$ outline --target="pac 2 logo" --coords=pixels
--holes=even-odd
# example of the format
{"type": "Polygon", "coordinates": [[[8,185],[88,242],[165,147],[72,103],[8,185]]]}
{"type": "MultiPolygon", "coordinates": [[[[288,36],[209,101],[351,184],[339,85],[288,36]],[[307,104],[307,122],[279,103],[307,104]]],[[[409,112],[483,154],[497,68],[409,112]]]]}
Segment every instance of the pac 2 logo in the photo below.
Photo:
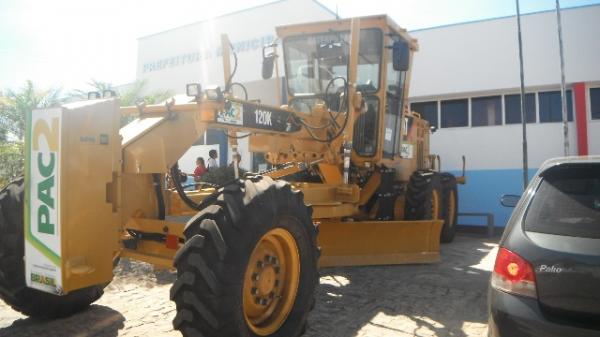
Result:
{"type": "Polygon", "coordinates": [[[28,119],[27,146],[27,172],[26,176],[27,190],[25,197],[26,201],[25,228],[25,273],[28,286],[43,291],[56,294],[60,293],[62,288],[61,232],[61,187],[62,183],[61,170],[61,142],[63,110],[59,107],[54,109],[34,110],[28,119]]]}
{"type": "Polygon", "coordinates": [[[56,235],[56,223],[57,217],[51,215],[56,215],[57,199],[58,194],[57,177],[59,141],[59,118],[41,119],[36,119],[32,131],[32,144],[33,156],[32,174],[41,179],[33,186],[33,191],[38,191],[31,196],[32,199],[36,199],[34,213],[36,216],[37,232],[52,235],[56,235]]]}

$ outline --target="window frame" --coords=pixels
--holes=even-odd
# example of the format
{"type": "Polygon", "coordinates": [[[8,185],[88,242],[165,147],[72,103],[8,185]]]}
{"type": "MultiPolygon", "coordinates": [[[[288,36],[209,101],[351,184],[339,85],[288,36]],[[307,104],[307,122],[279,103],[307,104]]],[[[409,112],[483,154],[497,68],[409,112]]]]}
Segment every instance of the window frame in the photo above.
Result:
{"type": "MultiPolygon", "coordinates": [[[[554,121],[551,120],[547,121],[542,121],[542,117],[541,113],[542,111],[540,102],[541,94],[548,93],[558,93],[562,100],[561,90],[560,88],[557,90],[539,90],[536,92],[537,96],[537,119],[539,124],[559,123],[563,123],[562,116],[562,111],[560,120],[554,121]]],[[[567,122],[572,123],[570,122],[575,122],[575,113],[576,115],[575,107],[574,96],[573,98],[574,93],[572,88],[565,88],[565,94],[567,101],[567,122]],[[569,100],[568,96],[570,92],[571,100],[571,120],[569,120],[569,100]]],[[[562,101],[561,102],[561,112],[562,110],[562,101]]]]}
{"type": "Polygon", "coordinates": [[[504,109],[503,102],[504,94],[496,94],[498,95],[475,96],[469,97],[470,103],[470,116],[469,125],[472,127],[487,127],[500,126],[504,125],[504,109]],[[499,98],[500,118],[500,123],[496,124],[474,125],[473,120],[474,115],[473,108],[473,100],[484,99],[490,99],[492,98],[499,98]]]}
{"type": "MultiPolygon", "coordinates": [[[[526,124],[539,124],[538,107],[538,99],[537,90],[532,92],[525,92],[525,100],[527,100],[527,95],[533,95],[533,99],[534,109],[533,108],[534,121],[530,122],[526,122],[526,124]]],[[[522,120],[516,123],[508,123],[507,120],[506,100],[507,96],[520,96],[520,93],[508,93],[502,95],[503,99],[503,112],[504,116],[503,121],[503,125],[517,125],[522,124],[522,120]]],[[[527,116],[527,110],[526,112],[526,118],[527,116]]],[[[520,111],[520,104],[519,109],[520,111]]]]}
{"type": "MultiPolygon", "coordinates": [[[[595,123],[600,122],[600,113],[597,118],[594,118],[593,114],[592,105],[592,90],[598,90],[600,93],[600,85],[592,85],[587,88],[587,96],[589,115],[588,117],[590,122],[594,122],[595,123]]],[[[598,102],[599,106],[598,108],[600,112],[600,101],[598,102]]]]}
{"type": "Polygon", "coordinates": [[[439,129],[443,129],[464,128],[468,128],[472,127],[471,124],[471,97],[466,97],[468,98],[452,98],[441,100],[440,98],[439,103],[439,129]],[[443,110],[442,112],[443,106],[443,102],[448,101],[463,101],[466,100],[467,108],[466,112],[467,114],[466,125],[454,126],[444,126],[443,123],[443,110]]]}
{"type": "Polygon", "coordinates": [[[423,119],[423,114],[417,111],[413,110],[413,105],[416,104],[426,104],[428,103],[435,104],[436,113],[435,115],[436,121],[436,125],[431,125],[431,123],[430,122],[430,126],[435,126],[437,130],[438,129],[440,128],[440,100],[426,100],[428,101],[424,101],[410,102],[410,106],[409,111],[414,111],[420,114],[423,119]]]}

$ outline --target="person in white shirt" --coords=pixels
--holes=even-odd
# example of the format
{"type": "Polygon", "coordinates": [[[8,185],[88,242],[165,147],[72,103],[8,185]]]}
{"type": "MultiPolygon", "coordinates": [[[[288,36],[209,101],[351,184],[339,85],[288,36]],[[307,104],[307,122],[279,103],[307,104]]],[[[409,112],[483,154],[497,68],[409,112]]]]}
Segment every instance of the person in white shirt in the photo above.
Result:
{"type": "Polygon", "coordinates": [[[207,170],[210,171],[215,169],[219,167],[217,160],[216,160],[218,157],[217,151],[213,149],[209,151],[209,158],[207,161],[207,170]]]}

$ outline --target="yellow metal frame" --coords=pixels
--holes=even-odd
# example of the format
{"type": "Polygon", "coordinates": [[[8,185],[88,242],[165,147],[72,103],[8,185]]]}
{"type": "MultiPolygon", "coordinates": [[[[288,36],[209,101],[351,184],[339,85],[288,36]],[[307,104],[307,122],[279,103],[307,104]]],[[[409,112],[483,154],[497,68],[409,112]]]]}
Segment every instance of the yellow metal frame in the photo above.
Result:
{"type": "MultiPolygon", "coordinates": [[[[107,221],[96,231],[111,232],[100,241],[108,248],[107,254],[90,251],[70,260],[67,266],[67,275],[86,272],[85,266],[101,265],[93,261],[86,264],[86,256],[110,256],[110,263],[115,255],[147,262],[163,268],[171,268],[173,258],[182,240],[186,217],[195,214],[172,189],[162,191],[166,209],[166,220],[158,219],[158,199],[155,191],[153,175],[159,174],[162,178],[192,144],[210,128],[219,128],[233,132],[241,131],[254,133],[250,136],[250,150],[264,152],[268,161],[279,164],[292,163],[281,169],[265,173],[275,179],[299,172],[308,166],[318,171],[324,183],[292,183],[292,189],[303,191],[305,203],[313,208],[313,219],[321,223],[319,242],[323,249],[320,266],[433,262],[439,260],[439,237],[442,221],[400,221],[373,221],[372,212],[364,207],[376,192],[382,180],[379,172],[372,170],[375,164],[383,164],[399,168],[404,178],[420,165],[414,160],[395,158],[389,162],[382,158],[384,132],[379,132],[378,149],[376,156],[365,158],[352,153],[352,161],[363,170],[371,170],[370,178],[362,188],[355,183],[344,184],[341,173],[343,162],[342,154],[339,150],[344,142],[352,142],[354,120],[361,112],[362,96],[356,89],[356,83],[360,28],[380,28],[384,37],[384,45],[390,44],[389,32],[398,35],[410,42],[412,52],[418,49],[418,44],[386,16],[374,16],[357,19],[348,19],[276,28],[279,37],[333,30],[347,30],[351,31],[349,63],[349,93],[350,111],[348,126],[343,136],[328,143],[316,142],[304,128],[291,134],[260,129],[242,128],[238,125],[217,123],[217,113],[225,109],[225,100],[209,100],[140,107],[126,107],[116,111],[122,115],[137,115],[138,119],[120,129],[120,148],[115,141],[116,135],[111,137],[114,146],[110,160],[112,167],[102,174],[98,184],[103,190],[96,190],[89,198],[102,201],[110,212],[110,219],[100,218],[97,222],[107,221]],[[165,242],[137,239],[129,233],[133,231],[166,238],[165,242]]],[[[65,293],[88,284],[98,284],[110,281],[110,264],[102,263],[103,272],[92,275],[81,282],[66,283],[65,293]]],[[[69,226],[70,244],[82,251],[89,248],[95,238],[86,236],[90,234],[69,226]]],[[[309,124],[320,125],[329,118],[329,114],[323,106],[314,107],[311,116],[282,107],[305,119],[309,124]]],[[[230,72],[228,39],[225,35],[222,39],[224,62],[224,79],[228,80],[230,72]]],[[[215,191],[213,188],[185,193],[195,202],[199,202],[215,191]]],[[[384,130],[384,106],[386,91],[381,89],[376,94],[381,101],[379,130],[384,130]]],[[[75,219],[86,219],[88,209],[73,209],[69,216],[75,219]]],[[[87,172],[77,172],[81,177],[73,180],[83,184],[89,177],[87,172]]],[[[386,71],[381,71],[379,88],[384,88],[386,81],[386,71]]],[[[428,135],[423,131],[421,135],[425,143],[424,152],[428,153],[428,135]]],[[[381,67],[389,62],[388,53],[382,52],[381,67]]],[[[317,137],[326,138],[325,130],[315,130],[317,137]]],[[[244,102],[262,108],[270,108],[258,103],[244,102]]],[[[396,208],[403,208],[403,199],[399,198],[396,208]]],[[[424,131],[428,127],[425,121],[418,126],[424,131]]],[[[79,156],[91,156],[83,148],[79,156]]],[[[395,210],[399,217],[404,212],[395,210]]],[[[407,97],[408,85],[403,96],[407,97]]],[[[91,130],[95,135],[99,130],[91,130]]]]}

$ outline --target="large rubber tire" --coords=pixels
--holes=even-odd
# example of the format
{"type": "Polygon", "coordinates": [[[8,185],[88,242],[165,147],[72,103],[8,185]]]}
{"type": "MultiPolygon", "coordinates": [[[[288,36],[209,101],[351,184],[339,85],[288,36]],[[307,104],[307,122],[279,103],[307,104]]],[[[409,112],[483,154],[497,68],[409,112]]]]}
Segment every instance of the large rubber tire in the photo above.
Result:
{"type": "Polygon", "coordinates": [[[449,243],[453,241],[455,234],[458,215],[458,193],[457,184],[455,176],[449,173],[441,173],[442,191],[442,216],[444,220],[444,224],[441,232],[440,241],[443,243],[449,243]]]}
{"type": "Polygon", "coordinates": [[[0,191],[0,297],[15,310],[32,317],[51,318],[58,318],[65,317],[85,309],[92,303],[102,296],[105,285],[100,285],[73,291],[66,295],[59,296],[28,288],[25,281],[23,220],[24,212],[24,179],[20,178],[12,182],[0,191]]]}
{"type": "Polygon", "coordinates": [[[442,185],[439,173],[431,171],[415,171],[411,176],[407,188],[405,207],[405,220],[422,220],[443,219],[442,212],[442,185]]]}
{"type": "Polygon", "coordinates": [[[183,336],[240,337],[270,336],[285,337],[299,336],[305,328],[308,315],[314,304],[314,293],[319,280],[317,266],[319,254],[316,241],[318,229],[311,219],[312,210],[304,205],[302,192],[292,192],[289,184],[283,181],[273,181],[270,177],[254,176],[228,185],[218,190],[209,205],[188,222],[184,232],[186,241],[173,260],[177,270],[177,279],[171,288],[171,299],[176,303],[177,313],[173,322],[174,328],[182,332],[183,336]],[[251,259],[259,242],[272,231],[281,229],[290,234],[297,246],[299,271],[297,291],[291,309],[282,324],[272,333],[258,334],[248,321],[244,307],[245,284],[251,259]]]}

